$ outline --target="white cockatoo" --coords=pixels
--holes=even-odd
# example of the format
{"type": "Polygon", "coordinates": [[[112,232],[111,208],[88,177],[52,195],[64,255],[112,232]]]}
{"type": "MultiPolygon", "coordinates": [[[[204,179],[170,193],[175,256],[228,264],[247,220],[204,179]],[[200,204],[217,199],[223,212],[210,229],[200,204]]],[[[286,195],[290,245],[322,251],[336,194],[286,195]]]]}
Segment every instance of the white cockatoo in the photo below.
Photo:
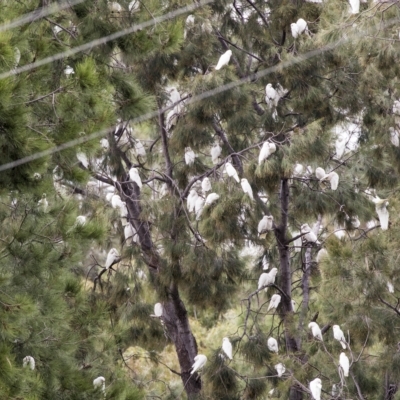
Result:
{"type": "Polygon", "coordinates": [[[299,29],[296,23],[291,23],[290,25],[291,29],[291,33],[294,39],[296,39],[299,35],[299,29]]]}
{"type": "Polygon", "coordinates": [[[310,226],[306,223],[301,226],[301,233],[306,235],[301,236],[308,242],[313,243],[320,244],[320,243],[317,239],[317,237],[315,233],[311,230],[310,226]]]}
{"type": "Polygon", "coordinates": [[[350,12],[353,14],[358,14],[359,12],[360,4],[360,0],[349,0],[350,6],[350,12]]]}
{"type": "Polygon", "coordinates": [[[339,364],[343,371],[344,378],[349,376],[349,369],[350,365],[349,360],[345,353],[343,351],[340,355],[339,360],[339,364]]]}
{"type": "Polygon", "coordinates": [[[108,8],[110,12],[115,13],[120,13],[122,10],[122,6],[117,2],[110,2],[109,0],[108,4],[108,8]]]}
{"type": "Polygon", "coordinates": [[[187,207],[189,212],[191,212],[195,211],[195,206],[196,202],[199,197],[199,196],[196,190],[195,189],[191,189],[187,198],[187,207]]]}
{"type": "Polygon", "coordinates": [[[139,139],[136,139],[135,142],[134,146],[135,150],[136,156],[139,157],[145,158],[146,156],[146,151],[143,145],[139,139]]]}
{"type": "Polygon", "coordinates": [[[389,128],[390,134],[390,140],[393,145],[397,147],[399,147],[400,142],[399,141],[399,131],[396,129],[392,127],[389,128]]]}
{"type": "MultiPolygon", "coordinates": [[[[274,284],[278,270],[276,267],[274,267],[267,273],[262,273],[259,278],[258,283],[258,289],[260,289],[265,286],[274,284]]],[[[267,288],[264,290],[267,291],[267,288]]]]}
{"type": "Polygon", "coordinates": [[[199,220],[204,206],[205,200],[201,197],[199,195],[195,203],[195,208],[196,220],[199,220]]]}
{"type": "Polygon", "coordinates": [[[259,165],[272,154],[276,151],[276,147],[275,143],[270,142],[266,141],[268,142],[264,142],[259,154],[259,160],[258,158],[259,165]]]}
{"type": "Polygon", "coordinates": [[[159,318],[162,317],[164,310],[163,305],[160,303],[156,303],[154,306],[154,315],[159,318]]]}
{"type": "Polygon", "coordinates": [[[269,310],[276,309],[278,306],[281,300],[281,296],[279,294],[276,294],[272,295],[267,311],[268,312],[269,310]]]}
{"type": "Polygon", "coordinates": [[[339,325],[333,325],[333,335],[335,340],[339,341],[342,346],[343,349],[346,349],[346,342],[344,334],[339,325]]]}
{"type": "Polygon", "coordinates": [[[338,186],[339,180],[339,175],[334,171],[333,171],[328,174],[326,174],[324,169],[320,167],[318,167],[315,172],[316,176],[322,184],[322,182],[324,182],[328,181],[332,190],[336,190],[338,186]]]}
{"type": "Polygon", "coordinates": [[[322,333],[320,328],[318,324],[315,322],[310,322],[308,325],[308,326],[311,330],[314,338],[319,339],[317,340],[323,341],[322,333]]]}
{"type": "MultiPolygon", "coordinates": [[[[296,252],[300,252],[302,247],[302,237],[299,237],[293,241],[294,251],[296,252]]],[[[299,235],[301,233],[298,231],[292,231],[291,233],[292,237],[295,237],[299,235]]]]}
{"type": "Polygon", "coordinates": [[[77,158],[83,166],[87,169],[89,168],[89,161],[85,153],[81,152],[77,152],[76,155],[77,158]]]}
{"type": "Polygon", "coordinates": [[[221,55],[218,62],[216,68],[215,66],[215,70],[219,70],[224,66],[228,64],[232,55],[232,51],[231,50],[227,50],[224,54],[221,55]]]}
{"type": "Polygon", "coordinates": [[[205,206],[211,205],[213,203],[218,200],[220,196],[216,193],[210,193],[207,197],[205,201],[205,206]]]}
{"type": "Polygon", "coordinates": [[[93,380],[93,385],[95,389],[99,388],[100,389],[104,392],[105,392],[105,378],[103,376],[99,376],[93,380]]]}
{"type": "Polygon", "coordinates": [[[45,212],[46,212],[46,211],[48,207],[48,202],[46,196],[45,192],[44,194],[43,192],[42,197],[38,202],[38,206],[41,207],[42,211],[45,212]]]}
{"type": "Polygon", "coordinates": [[[267,232],[273,230],[273,224],[274,220],[272,215],[266,215],[259,221],[258,228],[258,233],[260,238],[265,238],[267,232]]]}
{"type": "Polygon", "coordinates": [[[278,344],[276,339],[272,337],[269,337],[267,341],[267,345],[268,349],[272,352],[274,352],[278,353],[278,344]]]}
{"type": "Polygon", "coordinates": [[[63,72],[64,72],[64,73],[68,78],[71,75],[75,73],[73,68],[68,65],[67,65],[63,72]]]}
{"type": "Polygon", "coordinates": [[[276,107],[278,104],[280,97],[276,90],[273,87],[271,83],[268,83],[266,86],[265,90],[266,94],[265,99],[266,103],[270,106],[273,105],[276,107]]]}
{"type": "Polygon", "coordinates": [[[389,281],[387,283],[387,288],[389,292],[390,293],[394,293],[394,288],[393,284],[389,281]]]}
{"type": "Polygon", "coordinates": [[[223,351],[230,360],[232,360],[233,356],[232,349],[232,345],[228,337],[224,337],[223,340],[222,345],[222,349],[223,351]]]}
{"type": "Polygon", "coordinates": [[[205,177],[202,181],[201,186],[204,193],[206,193],[211,190],[211,183],[208,177],[205,177]]]}
{"type": "Polygon", "coordinates": [[[312,381],[311,381],[309,385],[312,396],[314,400],[321,400],[321,397],[322,383],[320,378],[317,378],[312,381]]]}
{"type": "Polygon", "coordinates": [[[202,368],[203,368],[207,361],[207,357],[204,355],[200,354],[194,357],[194,361],[195,361],[193,365],[190,373],[191,375],[195,372],[202,368]]]}
{"type": "Polygon", "coordinates": [[[128,240],[129,238],[133,238],[133,237],[135,234],[135,232],[130,222],[124,226],[124,234],[125,240],[128,240]]]}
{"type": "Polygon", "coordinates": [[[122,205],[122,201],[119,195],[115,194],[111,196],[111,204],[114,209],[116,208],[120,208],[122,205]]]}
{"type": "Polygon", "coordinates": [[[274,366],[274,367],[277,372],[278,377],[282,377],[282,375],[283,375],[285,371],[285,366],[281,363],[279,363],[274,366]]]}
{"type": "Polygon", "coordinates": [[[293,169],[293,175],[294,177],[298,177],[301,176],[304,170],[304,166],[302,164],[296,163],[293,169]]]}
{"type": "Polygon", "coordinates": [[[27,356],[23,358],[23,366],[24,368],[28,366],[29,366],[30,369],[33,370],[35,369],[35,359],[31,356],[27,356]]]}
{"type": "Polygon", "coordinates": [[[320,263],[323,259],[328,257],[328,253],[326,249],[323,248],[319,250],[317,254],[316,261],[318,263],[320,263]]]}
{"type": "Polygon", "coordinates": [[[119,253],[116,248],[112,248],[108,253],[106,260],[105,267],[107,269],[109,269],[118,259],[119,261],[119,253]]]}
{"type": "Polygon", "coordinates": [[[385,199],[380,199],[379,197],[375,197],[373,201],[374,201],[375,205],[375,208],[378,215],[381,227],[382,230],[386,230],[388,229],[389,219],[389,213],[387,208],[389,204],[389,202],[385,199]]]}
{"type": "Polygon", "coordinates": [[[269,268],[269,263],[268,259],[266,255],[265,254],[262,260],[262,263],[263,271],[267,271],[269,268]]]}
{"type": "Polygon", "coordinates": [[[136,183],[139,188],[143,187],[142,186],[142,182],[139,173],[138,169],[134,167],[132,167],[129,171],[129,176],[130,180],[136,183]]]}
{"type": "Polygon", "coordinates": [[[251,186],[246,178],[242,178],[241,181],[241,185],[243,190],[246,195],[247,193],[251,200],[254,200],[253,193],[251,186]]]}
{"type": "Polygon", "coordinates": [[[184,157],[185,159],[185,163],[188,165],[192,165],[194,163],[196,156],[192,149],[190,147],[186,147],[185,149],[185,153],[184,157]]]}
{"type": "Polygon", "coordinates": [[[219,145],[218,143],[214,143],[214,144],[211,149],[210,153],[212,160],[213,164],[217,164],[218,163],[218,159],[222,151],[222,149],[219,145]]]}
{"type": "Polygon", "coordinates": [[[84,226],[86,224],[87,220],[86,216],[81,215],[76,218],[75,226],[84,226]]]}
{"type": "Polygon", "coordinates": [[[296,23],[296,24],[298,28],[299,35],[300,35],[304,32],[308,33],[308,27],[307,23],[304,19],[300,18],[299,18],[296,23]]]}
{"type": "Polygon", "coordinates": [[[240,180],[236,170],[230,162],[227,162],[225,165],[225,171],[229,177],[233,177],[239,184],[240,180]]]}

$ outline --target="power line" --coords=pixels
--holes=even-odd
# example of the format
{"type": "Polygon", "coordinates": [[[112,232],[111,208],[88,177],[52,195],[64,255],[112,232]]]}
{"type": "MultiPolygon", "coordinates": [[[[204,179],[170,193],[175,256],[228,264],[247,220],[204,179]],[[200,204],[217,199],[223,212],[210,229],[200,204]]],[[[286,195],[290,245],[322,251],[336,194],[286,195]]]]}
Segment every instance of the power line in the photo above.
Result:
{"type": "Polygon", "coordinates": [[[85,1],[86,0],[71,0],[61,4],[57,3],[50,4],[52,5],[45,7],[39,8],[32,12],[28,13],[13,21],[9,23],[5,23],[0,26],[0,33],[7,30],[12,29],[25,24],[47,16],[51,14],[65,9],[85,1]]]}
{"type": "MultiPolygon", "coordinates": [[[[370,31],[366,30],[357,32],[341,39],[331,44],[326,45],[321,48],[310,51],[306,53],[297,55],[297,57],[274,66],[270,67],[244,78],[221,86],[192,97],[185,101],[185,105],[189,105],[220,93],[240,86],[244,84],[266,76],[270,74],[300,63],[307,60],[324,53],[324,52],[332,50],[358,37],[367,35],[370,31]]],[[[32,161],[55,153],[100,137],[105,135],[116,127],[112,126],[83,137],[78,138],[47,150],[39,152],[21,159],[4,164],[0,166],[0,172],[32,161]]],[[[170,107],[165,108],[144,114],[131,120],[131,124],[138,124],[156,116],[160,113],[168,111],[170,107]]],[[[399,18],[394,18],[377,28],[379,31],[392,25],[398,22],[399,18]]]]}
{"type": "Polygon", "coordinates": [[[163,15],[125,29],[119,31],[107,36],[100,38],[65,51],[45,58],[36,62],[19,67],[1,74],[0,75],[0,79],[4,79],[39,67],[47,64],[73,55],[83,51],[92,49],[92,48],[103,44],[139,30],[144,29],[194,10],[210,3],[215,0],[202,0],[195,4],[186,6],[163,15]]]}

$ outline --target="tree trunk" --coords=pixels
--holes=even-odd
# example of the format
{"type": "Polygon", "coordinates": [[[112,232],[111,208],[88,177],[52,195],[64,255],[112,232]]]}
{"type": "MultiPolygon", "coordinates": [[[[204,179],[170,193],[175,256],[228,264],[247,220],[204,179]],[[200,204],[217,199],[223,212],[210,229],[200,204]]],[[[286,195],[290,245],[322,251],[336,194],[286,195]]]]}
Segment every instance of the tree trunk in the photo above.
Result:
{"type": "MultiPolygon", "coordinates": [[[[281,220],[279,226],[276,227],[275,232],[275,236],[277,241],[280,259],[280,278],[279,283],[284,295],[282,296],[281,303],[285,333],[286,348],[289,353],[295,353],[299,351],[296,339],[291,332],[293,309],[291,301],[291,280],[290,257],[288,243],[286,237],[288,221],[289,195],[289,187],[287,178],[283,178],[281,181],[280,200],[281,206],[281,220]]],[[[290,400],[302,400],[303,396],[302,389],[293,384],[288,395],[290,400]]]]}
{"type": "MultiPolygon", "coordinates": [[[[162,318],[165,324],[167,334],[174,344],[180,365],[181,378],[189,399],[201,391],[202,384],[200,377],[197,373],[190,375],[190,371],[194,362],[194,358],[197,354],[197,343],[191,331],[187,311],[180,297],[178,287],[173,283],[170,287],[166,289],[168,301],[163,302],[164,313],[162,318]]],[[[126,203],[128,211],[128,218],[138,235],[145,262],[148,266],[150,272],[155,278],[155,285],[157,285],[157,276],[162,268],[162,264],[159,256],[153,244],[150,233],[150,226],[148,222],[141,219],[140,189],[135,183],[122,184],[121,197],[126,203]]],[[[161,289],[156,287],[157,290],[161,289]]]]}

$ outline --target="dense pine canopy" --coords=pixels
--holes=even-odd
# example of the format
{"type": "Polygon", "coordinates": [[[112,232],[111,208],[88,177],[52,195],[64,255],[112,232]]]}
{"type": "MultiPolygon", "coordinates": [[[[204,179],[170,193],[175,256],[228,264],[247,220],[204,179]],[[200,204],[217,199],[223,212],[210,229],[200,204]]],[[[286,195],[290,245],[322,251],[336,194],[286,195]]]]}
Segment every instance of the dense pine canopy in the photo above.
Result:
{"type": "Polygon", "coordinates": [[[228,399],[400,399],[400,319],[400,282],[398,270],[400,161],[400,70],[399,9],[396,1],[214,0],[74,0],[3,0],[0,5],[0,286],[0,399],[228,399]]]}

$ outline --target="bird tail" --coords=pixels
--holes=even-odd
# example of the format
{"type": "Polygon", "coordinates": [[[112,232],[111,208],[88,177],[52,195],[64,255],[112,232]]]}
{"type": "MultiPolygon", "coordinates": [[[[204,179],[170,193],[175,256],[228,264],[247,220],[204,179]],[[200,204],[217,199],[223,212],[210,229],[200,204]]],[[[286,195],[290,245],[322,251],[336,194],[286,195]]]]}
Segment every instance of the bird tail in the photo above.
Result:
{"type": "Polygon", "coordinates": [[[342,341],[340,342],[341,344],[343,349],[346,349],[347,348],[346,344],[342,341]]]}
{"type": "Polygon", "coordinates": [[[237,174],[236,176],[235,174],[234,178],[239,184],[240,180],[237,174]]]}

